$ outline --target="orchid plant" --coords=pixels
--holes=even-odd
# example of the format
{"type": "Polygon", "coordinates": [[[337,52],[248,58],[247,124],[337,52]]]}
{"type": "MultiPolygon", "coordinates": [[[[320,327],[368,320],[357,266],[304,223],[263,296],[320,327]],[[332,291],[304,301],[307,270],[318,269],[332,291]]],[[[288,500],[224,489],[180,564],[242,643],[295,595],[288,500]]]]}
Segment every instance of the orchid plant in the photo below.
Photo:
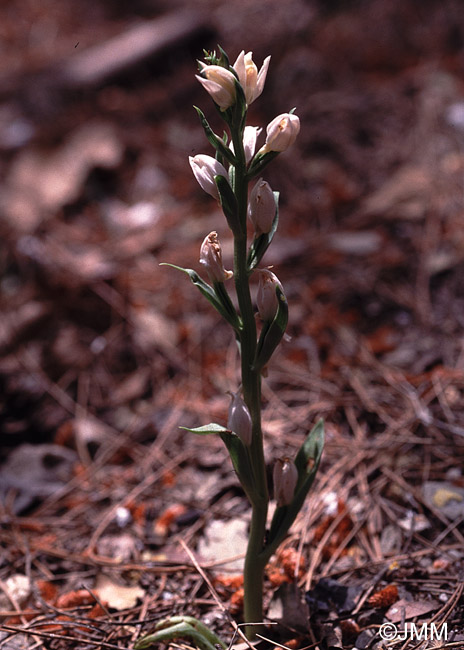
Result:
{"type": "MultiPolygon", "coordinates": [[[[225,51],[219,48],[219,54],[205,52],[205,63],[199,63],[199,73],[196,77],[211,97],[227,129],[222,137],[215,134],[202,111],[195,106],[207,139],[215,151],[215,157],[201,153],[189,159],[193,173],[202,189],[219,202],[234,239],[233,270],[225,270],[223,262],[221,245],[215,230],[206,236],[200,248],[200,263],[206,273],[209,283],[193,269],[174,267],[186,273],[192,282],[232,328],[237,343],[241,361],[241,375],[230,402],[227,426],[211,423],[188,431],[203,435],[219,435],[227,448],[235,471],[251,506],[251,523],[244,567],[244,615],[247,637],[253,639],[263,621],[263,583],[265,566],[284,538],[301,508],[317,472],[323,447],[323,424],[320,420],[310,432],[293,459],[286,457],[275,461],[273,476],[273,495],[277,505],[268,529],[267,523],[270,500],[264,454],[261,418],[261,382],[273,354],[284,336],[288,319],[288,305],[282,285],[275,273],[260,264],[277,230],[279,215],[278,202],[279,196],[261,176],[265,168],[278,154],[287,150],[296,141],[301,124],[294,110],[278,115],[267,126],[265,144],[255,152],[262,128],[246,124],[248,106],[262,94],[270,61],[268,56],[259,71],[250,53],[241,52],[232,66],[225,51]],[[249,283],[258,279],[256,299],[257,320],[249,283]],[[232,299],[226,285],[234,279],[236,300],[232,299]]],[[[144,648],[156,641],[158,632],[141,640],[137,647],[144,648]]],[[[197,635],[198,627],[189,620],[175,623],[187,627],[189,635],[193,626],[197,635]]],[[[163,622],[162,629],[163,639],[169,637],[169,627],[163,622]]]]}

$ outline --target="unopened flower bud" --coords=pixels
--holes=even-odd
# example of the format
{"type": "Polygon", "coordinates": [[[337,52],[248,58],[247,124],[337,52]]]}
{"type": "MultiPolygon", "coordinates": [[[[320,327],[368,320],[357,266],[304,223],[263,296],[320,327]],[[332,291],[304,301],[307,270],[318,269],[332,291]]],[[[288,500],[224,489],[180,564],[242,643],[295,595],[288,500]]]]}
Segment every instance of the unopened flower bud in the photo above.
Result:
{"type": "Polygon", "coordinates": [[[250,194],[248,206],[248,215],[253,225],[257,237],[261,234],[270,232],[276,212],[276,204],[274,194],[268,183],[260,178],[253,188],[250,194]]]}
{"type": "Polygon", "coordinates": [[[220,175],[228,179],[228,173],[222,164],[214,158],[205,154],[199,154],[194,157],[189,157],[189,161],[194,175],[203,190],[218,200],[220,200],[218,189],[214,179],[214,177],[220,175]]]}
{"type": "Polygon", "coordinates": [[[243,399],[237,394],[232,394],[232,400],[229,408],[228,421],[228,429],[229,429],[239,436],[242,442],[246,445],[250,445],[252,438],[252,421],[250,413],[243,399]]]}
{"type": "Polygon", "coordinates": [[[289,458],[277,459],[273,471],[274,497],[277,503],[277,507],[288,505],[292,502],[294,495],[298,479],[298,471],[293,461],[289,458]]]}
{"type": "Polygon", "coordinates": [[[236,78],[234,74],[222,66],[216,65],[208,65],[202,64],[201,75],[195,75],[198,80],[210,95],[215,103],[219,106],[221,110],[225,110],[234,104],[236,100],[236,78]]]}
{"type": "Polygon", "coordinates": [[[205,238],[201,246],[200,253],[200,262],[205,268],[212,283],[223,282],[233,276],[233,271],[225,271],[222,260],[222,249],[216,231],[213,231],[205,238]]]}
{"type": "Polygon", "coordinates": [[[280,282],[274,273],[267,269],[259,269],[259,284],[256,298],[259,316],[263,321],[268,322],[273,320],[278,308],[278,300],[276,292],[276,287],[278,286],[282,288],[280,282]]]}
{"type": "Polygon", "coordinates": [[[238,76],[244,92],[247,104],[250,104],[262,93],[264,86],[271,57],[269,56],[265,59],[259,73],[257,67],[252,58],[252,51],[246,54],[243,50],[237,58],[233,67],[238,76]]]}
{"type": "MultiPolygon", "coordinates": [[[[261,127],[245,126],[243,137],[243,144],[245,156],[246,163],[249,163],[253,157],[255,152],[257,138],[262,131],[261,127]]],[[[234,147],[232,141],[230,144],[230,148],[234,153],[234,147]]]]}
{"type": "Polygon", "coordinates": [[[300,120],[296,115],[289,113],[279,115],[268,124],[266,132],[267,132],[266,142],[264,146],[261,150],[261,154],[271,151],[282,152],[289,148],[295,141],[300,129],[300,120]]]}

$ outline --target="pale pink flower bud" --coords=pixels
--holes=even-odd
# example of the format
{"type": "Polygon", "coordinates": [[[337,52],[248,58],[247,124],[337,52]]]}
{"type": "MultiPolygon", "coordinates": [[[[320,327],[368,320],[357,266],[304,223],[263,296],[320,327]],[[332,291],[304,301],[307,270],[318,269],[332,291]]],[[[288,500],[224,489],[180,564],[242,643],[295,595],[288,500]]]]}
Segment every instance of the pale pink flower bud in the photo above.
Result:
{"type": "Polygon", "coordinates": [[[262,130],[260,127],[246,126],[244,130],[243,142],[246,162],[249,163],[253,157],[255,152],[257,138],[262,130]]]}
{"type": "Polygon", "coordinates": [[[217,186],[214,180],[214,177],[220,175],[228,179],[228,173],[222,164],[214,158],[205,154],[199,154],[194,157],[189,157],[189,161],[194,175],[203,190],[215,198],[219,201],[219,194],[217,186]]]}
{"type": "Polygon", "coordinates": [[[287,457],[282,459],[278,459],[274,465],[273,472],[274,496],[278,507],[289,505],[293,499],[298,479],[298,471],[293,461],[287,457]]]}
{"type": "Polygon", "coordinates": [[[261,154],[269,151],[282,152],[289,148],[295,141],[300,129],[300,120],[295,114],[285,113],[276,117],[268,124],[266,132],[267,132],[266,142],[264,146],[261,150],[261,154]]]}
{"type": "Polygon", "coordinates": [[[248,215],[253,225],[256,236],[261,234],[270,232],[276,212],[276,204],[273,191],[268,183],[262,179],[259,179],[250,193],[248,205],[248,215]]]}
{"type": "MultiPolygon", "coordinates": [[[[255,152],[257,138],[262,131],[261,127],[245,126],[243,138],[243,144],[245,156],[246,163],[249,163],[253,157],[255,152]]],[[[234,152],[233,144],[231,141],[230,145],[230,149],[234,152]]]]}
{"type": "Polygon", "coordinates": [[[195,75],[198,80],[210,95],[216,104],[218,104],[221,110],[225,110],[234,104],[236,100],[236,78],[234,74],[222,66],[200,64],[203,66],[201,70],[202,76],[195,75]]]}
{"type": "Polygon", "coordinates": [[[232,400],[229,408],[228,421],[227,427],[236,434],[237,434],[245,445],[250,445],[252,438],[252,421],[250,413],[243,399],[237,393],[232,395],[232,400]]]}
{"type": "Polygon", "coordinates": [[[276,275],[268,269],[259,269],[259,284],[256,299],[259,315],[262,320],[266,322],[271,322],[274,318],[278,308],[278,300],[276,292],[276,288],[278,285],[282,289],[281,284],[276,275]]]}
{"type": "Polygon", "coordinates": [[[225,271],[222,260],[222,249],[217,234],[217,232],[213,231],[205,238],[201,246],[200,255],[200,262],[205,268],[212,283],[213,282],[223,282],[233,276],[233,271],[225,271]]]}
{"type": "Polygon", "coordinates": [[[263,90],[271,57],[269,56],[265,59],[259,73],[257,67],[252,58],[252,51],[246,54],[243,50],[238,56],[233,67],[238,76],[244,92],[247,104],[251,104],[256,98],[260,96],[263,90]]]}

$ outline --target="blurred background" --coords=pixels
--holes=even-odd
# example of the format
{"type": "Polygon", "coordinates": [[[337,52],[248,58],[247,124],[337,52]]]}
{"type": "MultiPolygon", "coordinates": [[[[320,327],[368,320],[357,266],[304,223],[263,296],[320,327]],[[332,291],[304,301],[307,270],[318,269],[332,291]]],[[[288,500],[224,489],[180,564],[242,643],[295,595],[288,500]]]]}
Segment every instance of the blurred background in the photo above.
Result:
{"type": "MultiPolygon", "coordinates": [[[[4,1],[0,8],[0,129],[1,167],[0,348],[0,443],[5,449],[22,441],[48,442],[77,416],[95,415],[121,432],[129,425],[141,436],[153,437],[174,402],[191,413],[222,409],[224,392],[235,382],[230,334],[182,276],[158,265],[162,260],[198,269],[198,248],[206,233],[217,228],[229,260],[230,240],[216,205],[195,185],[187,156],[210,151],[191,105],[201,105],[216,129],[222,128],[209,99],[195,79],[196,60],[219,43],[234,61],[240,50],[251,51],[258,66],[269,53],[273,56],[264,95],[249,110],[249,123],[264,126],[276,115],[295,106],[303,127],[297,145],[266,171],[266,178],[282,195],[279,233],[265,260],[281,277],[290,301],[290,342],[280,354],[313,377],[305,403],[323,402],[314,411],[340,424],[346,419],[336,403],[345,401],[352,366],[367,363],[377,382],[386,382],[377,361],[401,371],[417,389],[419,378],[438,368],[451,383],[460,377],[451,411],[437,413],[443,431],[462,426],[462,330],[464,318],[463,261],[464,29],[459,1],[313,0],[217,2],[97,1],[4,1]],[[188,401],[178,387],[189,385],[188,401]],[[320,380],[333,382],[327,394],[320,380]]],[[[385,424],[370,407],[369,426],[381,431],[385,424]]],[[[395,409],[396,396],[387,407],[395,409]]]]}

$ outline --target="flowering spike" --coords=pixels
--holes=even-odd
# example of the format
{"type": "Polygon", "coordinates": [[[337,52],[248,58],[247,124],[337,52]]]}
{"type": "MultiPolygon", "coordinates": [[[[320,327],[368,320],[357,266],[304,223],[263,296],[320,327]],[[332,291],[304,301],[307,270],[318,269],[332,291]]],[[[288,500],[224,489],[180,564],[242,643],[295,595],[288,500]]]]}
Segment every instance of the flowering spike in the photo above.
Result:
{"type": "Polygon", "coordinates": [[[221,283],[233,276],[233,271],[225,271],[222,260],[222,249],[216,231],[213,231],[206,236],[201,246],[200,253],[200,262],[205,268],[212,283],[221,283]]]}

